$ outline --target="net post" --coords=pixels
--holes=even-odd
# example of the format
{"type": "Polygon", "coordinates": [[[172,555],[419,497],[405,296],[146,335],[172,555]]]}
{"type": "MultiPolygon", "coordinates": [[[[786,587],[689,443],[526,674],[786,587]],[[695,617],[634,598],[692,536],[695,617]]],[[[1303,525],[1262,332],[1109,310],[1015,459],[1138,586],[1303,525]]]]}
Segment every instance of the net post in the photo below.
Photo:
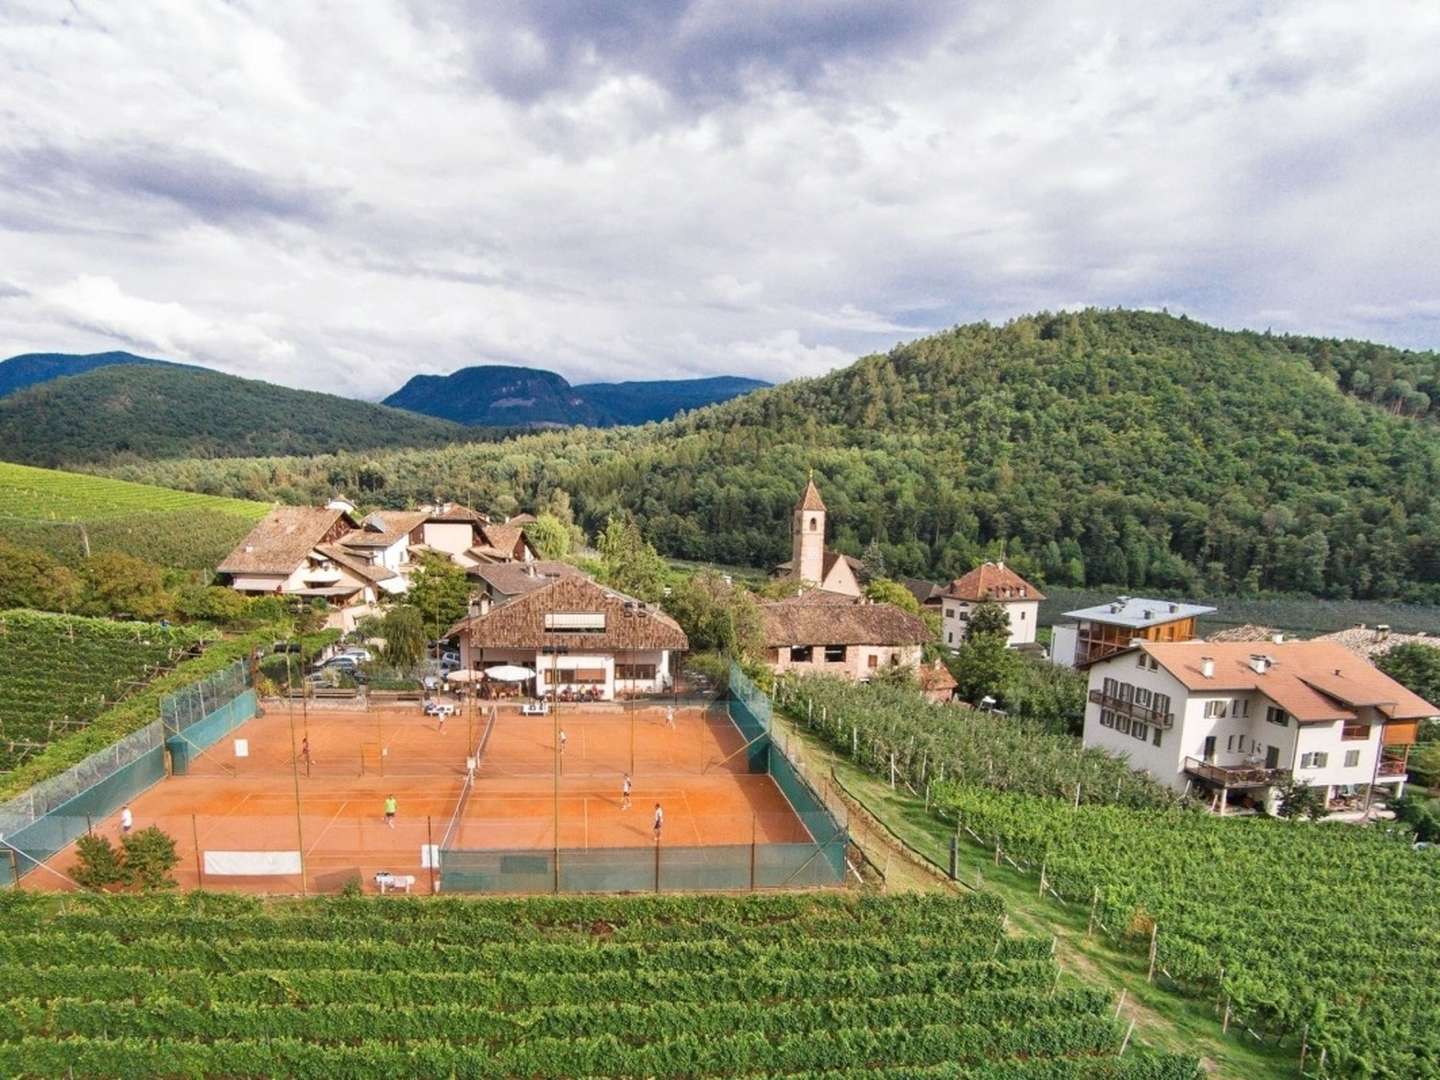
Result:
{"type": "Polygon", "coordinates": [[[752,839],[750,847],[749,858],[750,891],[755,891],[756,885],[756,855],[758,824],[758,815],[752,813],[752,839]]]}
{"type": "Polygon", "coordinates": [[[436,893],[435,865],[438,853],[433,844],[432,818],[428,814],[426,818],[427,838],[427,861],[429,865],[430,889],[432,895],[436,893]]]}
{"type": "Polygon", "coordinates": [[[196,815],[192,812],[191,816],[192,822],[192,841],[194,845],[198,886],[203,889],[204,885],[203,863],[200,846],[198,840],[198,828],[196,815]]]}

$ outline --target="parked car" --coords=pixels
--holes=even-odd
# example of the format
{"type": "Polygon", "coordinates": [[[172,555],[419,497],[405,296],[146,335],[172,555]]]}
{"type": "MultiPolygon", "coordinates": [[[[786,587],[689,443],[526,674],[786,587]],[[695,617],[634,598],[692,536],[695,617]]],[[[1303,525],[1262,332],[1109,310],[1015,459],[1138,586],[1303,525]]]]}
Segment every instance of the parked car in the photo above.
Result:
{"type": "Polygon", "coordinates": [[[374,658],[372,653],[368,648],[357,646],[344,648],[338,655],[340,657],[352,657],[362,663],[368,663],[373,662],[374,658]]]}

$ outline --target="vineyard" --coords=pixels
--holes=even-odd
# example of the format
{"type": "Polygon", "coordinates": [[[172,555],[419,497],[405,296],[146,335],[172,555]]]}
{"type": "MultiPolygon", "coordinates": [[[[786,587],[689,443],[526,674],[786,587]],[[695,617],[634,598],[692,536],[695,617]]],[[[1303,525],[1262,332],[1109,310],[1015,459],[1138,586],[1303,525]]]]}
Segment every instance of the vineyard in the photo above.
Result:
{"type": "Polygon", "coordinates": [[[1059,984],[1049,940],[1006,936],[1000,905],[983,898],[857,898],[834,895],[485,901],[335,899],[282,903],[200,894],[182,898],[74,897],[59,911],[25,893],[0,898],[7,934],[0,970],[0,1075],[444,1076],[922,1076],[1027,1080],[1194,1080],[1195,1061],[1149,1053],[1134,1043],[1105,992],[1059,984]]]}
{"type": "Polygon", "coordinates": [[[55,741],[86,727],[101,712],[148,682],[158,671],[170,668],[197,645],[201,635],[194,629],[76,617],[14,610],[0,612],[0,775],[15,768],[55,741]]]}
{"type": "Polygon", "coordinates": [[[88,475],[0,463],[0,532],[13,543],[43,549],[64,560],[75,561],[84,555],[87,543],[91,552],[118,551],[164,565],[196,569],[211,569],[268,510],[269,504],[204,495],[88,475]]]}
{"type": "Polygon", "coordinates": [[[1077,737],[1047,733],[1014,718],[930,702],[914,688],[860,685],[829,676],[781,680],[776,688],[776,703],[859,765],[887,778],[892,773],[918,794],[935,782],[948,780],[981,785],[997,790],[1062,797],[1067,800],[1141,807],[1171,806],[1178,800],[1171,791],[1101,750],[1083,748],[1077,737]]]}
{"type": "Polygon", "coordinates": [[[1146,811],[1090,806],[944,784],[935,791],[935,807],[967,836],[1031,872],[1042,874],[1046,887],[1065,902],[1092,910],[1097,928],[1147,951],[1153,945],[1157,975],[1216,1002],[1218,1018],[1233,1031],[1264,1040],[1290,1039],[1306,1050],[1308,1075],[1330,1077],[1440,1077],[1440,993],[1434,977],[1440,966],[1440,853],[1412,850],[1408,840],[1378,827],[1302,824],[1263,819],[1226,819],[1182,811],[1146,811]]]}

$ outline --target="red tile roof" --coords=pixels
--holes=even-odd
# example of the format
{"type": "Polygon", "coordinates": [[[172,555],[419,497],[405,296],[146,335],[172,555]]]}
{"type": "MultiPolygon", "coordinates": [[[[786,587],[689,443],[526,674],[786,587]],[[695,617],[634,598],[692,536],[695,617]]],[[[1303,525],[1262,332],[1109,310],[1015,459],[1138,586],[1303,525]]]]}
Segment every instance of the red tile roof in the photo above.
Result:
{"type": "Polygon", "coordinates": [[[945,597],[973,602],[984,600],[1008,601],[1021,600],[1043,600],[1045,595],[1019,575],[1001,563],[986,562],[950,583],[943,593],[945,597]]]}

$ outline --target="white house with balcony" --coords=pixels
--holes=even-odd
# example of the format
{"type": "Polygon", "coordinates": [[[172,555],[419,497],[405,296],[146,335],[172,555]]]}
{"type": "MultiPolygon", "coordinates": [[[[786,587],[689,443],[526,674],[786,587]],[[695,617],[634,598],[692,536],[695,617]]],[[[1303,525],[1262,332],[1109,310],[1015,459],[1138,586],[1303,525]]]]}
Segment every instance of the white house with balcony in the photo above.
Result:
{"type": "Polygon", "coordinates": [[[1083,743],[1126,756],[1131,764],[1178,791],[1206,797],[1218,811],[1246,797],[1273,810],[1277,785],[1290,776],[1325,791],[1327,801],[1379,788],[1399,796],[1406,780],[1406,760],[1422,721],[1440,715],[1440,708],[1414,694],[1338,643],[1312,641],[1272,643],[1163,642],[1137,641],[1134,646],[1090,665],[1083,743]]]}

